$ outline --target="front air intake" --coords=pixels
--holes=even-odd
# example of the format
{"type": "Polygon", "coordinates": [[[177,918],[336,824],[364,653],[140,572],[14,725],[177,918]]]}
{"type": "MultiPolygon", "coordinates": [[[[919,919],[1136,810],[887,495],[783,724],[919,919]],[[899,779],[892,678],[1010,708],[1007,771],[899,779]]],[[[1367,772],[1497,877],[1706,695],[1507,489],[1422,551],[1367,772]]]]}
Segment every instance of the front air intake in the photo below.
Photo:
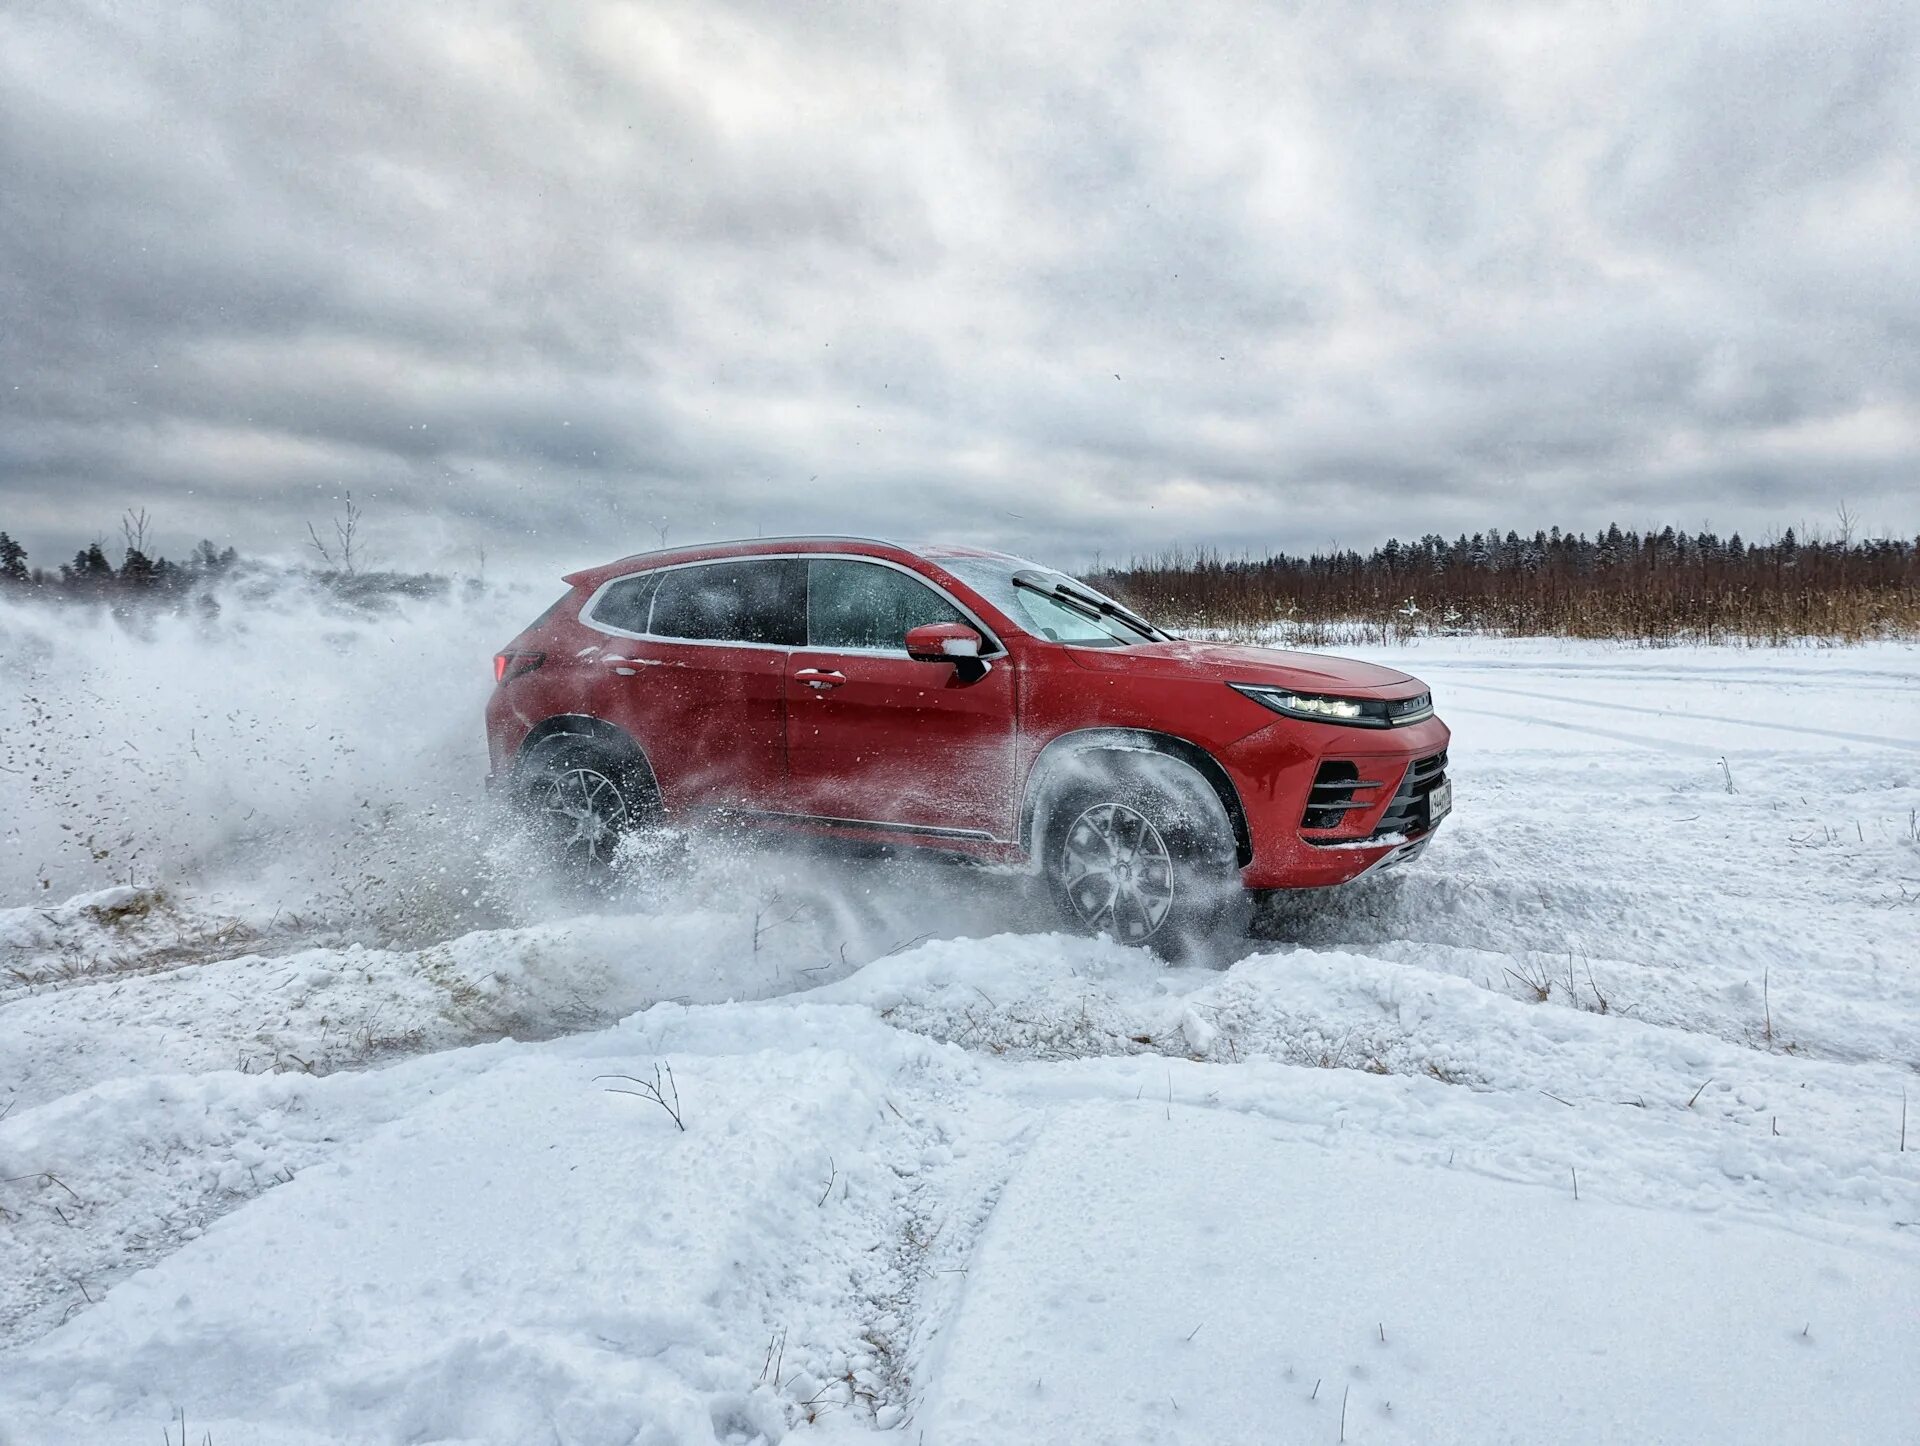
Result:
{"type": "Polygon", "coordinates": [[[1445,779],[1447,756],[1444,752],[1417,760],[1407,768],[1403,781],[1373,832],[1374,837],[1414,835],[1431,828],[1427,796],[1445,779]]]}
{"type": "Polygon", "coordinates": [[[1344,760],[1329,760],[1321,763],[1316,773],[1301,822],[1301,829],[1311,831],[1338,829],[1349,811],[1365,806],[1356,800],[1357,793],[1383,786],[1379,780],[1362,779],[1357,763],[1344,760]]]}

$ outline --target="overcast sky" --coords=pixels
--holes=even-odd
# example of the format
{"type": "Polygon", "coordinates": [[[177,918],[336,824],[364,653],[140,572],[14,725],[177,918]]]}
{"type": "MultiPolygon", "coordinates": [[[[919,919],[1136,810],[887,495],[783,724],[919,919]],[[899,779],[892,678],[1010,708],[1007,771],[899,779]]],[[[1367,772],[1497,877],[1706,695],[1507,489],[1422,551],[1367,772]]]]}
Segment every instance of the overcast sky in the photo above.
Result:
{"type": "Polygon", "coordinates": [[[838,530],[979,541],[1064,560],[1194,542],[1260,550],[1484,528],[1670,523],[1760,532],[1830,520],[1842,498],[1868,528],[1920,532],[1920,6],[1895,4],[1432,5],[490,3],[6,3],[0,9],[0,518],[47,565],[145,505],[170,552],[204,534],[247,551],[291,550],[350,487],[388,561],[458,566],[473,554],[576,561],[695,537],[838,530]]]}

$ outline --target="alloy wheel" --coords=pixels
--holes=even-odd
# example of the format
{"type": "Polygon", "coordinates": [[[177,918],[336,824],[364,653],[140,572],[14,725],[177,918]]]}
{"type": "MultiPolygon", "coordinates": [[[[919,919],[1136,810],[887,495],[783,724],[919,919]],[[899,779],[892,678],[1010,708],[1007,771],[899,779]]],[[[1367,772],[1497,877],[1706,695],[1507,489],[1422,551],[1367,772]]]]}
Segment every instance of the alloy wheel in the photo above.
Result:
{"type": "Polygon", "coordinates": [[[628,804],[617,784],[594,768],[576,767],[555,775],[539,805],[539,814],[552,829],[554,839],[569,862],[589,870],[609,866],[628,822],[628,804]]]}
{"type": "Polygon", "coordinates": [[[1105,929],[1124,942],[1142,942],[1152,937],[1165,922],[1174,902],[1174,868],[1171,854],[1159,830],[1140,812],[1121,804],[1106,802],[1085,809],[1066,830],[1061,859],[1061,880],[1067,898],[1082,924],[1091,929],[1105,929]]]}

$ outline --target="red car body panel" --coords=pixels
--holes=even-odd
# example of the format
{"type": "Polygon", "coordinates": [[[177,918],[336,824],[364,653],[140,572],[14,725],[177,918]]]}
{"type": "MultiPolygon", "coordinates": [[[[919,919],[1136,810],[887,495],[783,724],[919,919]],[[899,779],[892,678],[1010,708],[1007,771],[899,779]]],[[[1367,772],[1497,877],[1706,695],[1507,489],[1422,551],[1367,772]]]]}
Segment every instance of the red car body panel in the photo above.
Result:
{"type": "Polygon", "coordinates": [[[826,818],[896,822],[929,830],[955,830],[1006,838],[1008,801],[1014,797],[1016,713],[1013,668],[996,667],[975,682],[963,683],[953,665],[801,648],[790,655],[786,726],[788,780],[785,812],[826,818]]]}
{"type": "Polygon", "coordinates": [[[668,808],[676,811],[747,806],[780,793],[786,786],[787,665],[782,650],[660,640],[620,640],[616,649],[603,648],[594,663],[599,678],[594,713],[640,738],[668,808]]]}
{"type": "Polygon", "coordinates": [[[651,553],[570,574],[571,593],[506,651],[543,655],[539,667],[506,675],[486,709],[490,755],[495,780],[507,777],[531,732],[555,718],[585,716],[617,727],[644,751],[669,813],[733,810],[799,827],[1014,862],[1027,858],[1033,797],[1051,757],[1085,739],[1123,748],[1172,740],[1229,785],[1243,819],[1242,882],[1254,890],[1343,883],[1418,843],[1427,831],[1379,834],[1413,766],[1442,769],[1450,732],[1436,716],[1395,727],[1359,727],[1280,715],[1228,684],[1285,687],[1352,698],[1402,700],[1426,691],[1419,681],[1390,668],[1322,655],[1191,641],[1147,642],[1116,648],[1080,647],[1038,637],[942,561],[994,556],[957,548],[912,549],[860,538],[756,540],[651,553]],[[876,560],[932,583],[986,629],[984,673],[893,651],[684,641],[620,635],[582,620],[582,608],[603,584],[649,571],[726,558],[820,556],[876,560]],[[1347,810],[1330,829],[1303,826],[1316,778],[1329,762],[1357,774],[1347,810]]]}

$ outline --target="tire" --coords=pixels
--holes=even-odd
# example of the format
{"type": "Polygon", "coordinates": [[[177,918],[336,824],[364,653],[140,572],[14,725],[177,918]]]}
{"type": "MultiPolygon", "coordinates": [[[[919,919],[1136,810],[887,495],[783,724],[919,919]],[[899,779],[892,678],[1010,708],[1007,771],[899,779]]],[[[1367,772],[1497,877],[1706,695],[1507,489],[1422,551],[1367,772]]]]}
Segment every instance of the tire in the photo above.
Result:
{"type": "Polygon", "coordinates": [[[632,834],[658,820],[658,794],[644,761],[594,740],[567,735],[545,744],[522,767],[515,799],[554,870],[570,881],[591,888],[603,888],[612,881],[621,844],[632,834]]]}
{"type": "Polygon", "coordinates": [[[1231,827],[1216,799],[1145,768],[1116,768],[1063,790],[1049,810],[1041,841],[1043,873],[1063,917],[1080,932],[1109,935],[1118,943],[1147,946],[1170,961],[1186,961],[1205,954],[1211,946],[1246,937],[1252,900],[1240,883],[1231,827]]]}

